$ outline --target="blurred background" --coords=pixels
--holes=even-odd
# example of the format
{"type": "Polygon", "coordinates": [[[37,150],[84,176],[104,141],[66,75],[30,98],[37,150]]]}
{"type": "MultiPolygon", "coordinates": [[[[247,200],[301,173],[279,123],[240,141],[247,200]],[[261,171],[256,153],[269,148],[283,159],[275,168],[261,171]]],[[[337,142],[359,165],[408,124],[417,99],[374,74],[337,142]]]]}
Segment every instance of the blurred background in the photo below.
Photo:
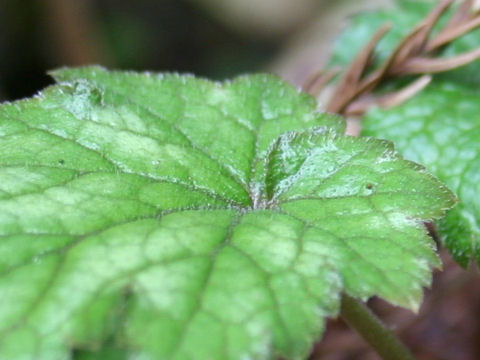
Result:
{"type": "MultiPolygon", "coordinates": [[[[391,6],[392,0],[125,0],[0,0],[0,100],[12,100],[30,96],[52,82],[45,72],[56,67],[98,64],[117,69],[186,72],[219,80],[229,78],[242,73],[264,71],[275,73],[299,86],[311,75],[326,65],[335,39],[348,22],[349,17],[357,12],[391,6]]],[[[392,306],[373,298],[369,305],[398,332],[419,359],[480,360],[480,278],[477,268],[466,271],[459,268],[443,251],[444,272],[436,272],[432,289],[427,291],[425,301],[418,315],[392,306]]],[[[362,340],[339,320],[330,320],[324,340],[312,349],[311,360],[379,359],[362,340]]]]}
{"type": "Polygon", "coordinates": [[[149,0],[0,0],[0,99],[11,100],[31,95],[51,82],[45,71],[61,66],[70,65],[99,64],[112,68],[121,69],[186,72],[215,79],[226,79],[242,73],[260,71],[274,72],[297,84],[323,66],[328,57],[333,38],[346,23],[345,19],[350,15],[364,9],[386,6],[392,0],[149,0]]]}

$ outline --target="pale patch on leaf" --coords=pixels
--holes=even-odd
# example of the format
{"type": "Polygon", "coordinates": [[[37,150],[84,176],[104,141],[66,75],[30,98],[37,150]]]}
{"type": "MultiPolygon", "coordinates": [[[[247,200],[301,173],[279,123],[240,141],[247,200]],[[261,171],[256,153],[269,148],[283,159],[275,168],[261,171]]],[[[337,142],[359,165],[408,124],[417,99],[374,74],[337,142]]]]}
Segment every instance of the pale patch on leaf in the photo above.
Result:
{"type": "Polygon", "coordinates": [[[430,86],[414,99],[400,107],[389,110],[372,110],[365,118],[364,133],[393,140],[405,157],[423,164],[457,193],[460,203],[440,223],[440,234],[444,239],[448,248],[457,261],[465,267],[472,257],[480,261],[480,202],[478,195],[480,188],[480,145],[479,141],[480,119],[480,109],[478,92],[458,85],[442,82],[430,86]]]}

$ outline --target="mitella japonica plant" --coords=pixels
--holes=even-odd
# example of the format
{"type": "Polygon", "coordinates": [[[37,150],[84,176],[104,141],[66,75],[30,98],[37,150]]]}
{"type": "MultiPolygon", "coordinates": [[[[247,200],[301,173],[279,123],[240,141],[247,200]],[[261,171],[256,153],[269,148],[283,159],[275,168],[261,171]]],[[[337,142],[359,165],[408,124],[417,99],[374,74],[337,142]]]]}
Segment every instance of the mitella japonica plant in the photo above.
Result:
{"type": "MultiPolygon", "coordinates": [[[[422,91],[431,78],[423,76],[402,88],[404,76],[451,70],[477,59],[478,50],[465,54],[465,48],[475,47],[470,38],[453,41],[480,23],[468,1],[453,12],[452,20],[431,36],[434,26],[452,2],[442,2],[409,34],[390,32],[376,61],[371,61],[375,45],[386,31],[382,29],[363,50],[348,46],[348,38],[361,27],[373,28],[387,19],[416,23],[419,19],[408,11],[409,1],[400,1],[398,10],[360,16],[341,38],[331,64],[341,64],[359,54],[337,84],[323,112],[315,98],[272,75],[256,74],[219,82],[170,73],[142,73],[110,71],[100,67],[64,68],[50,73],[57,82],[32,98],[0,105],[0,359],[226,359],[305,359],[324,331],[325,319],[340,314],[366,337],[384,358],[408,359],[412,356],[360,303],[376,295],[394,304],[417,311],[426,285],[430,285],[433,268],[441,266],[435,243],[424,224],[439,219],[438,232],[462,266],[480,256],[478,223],[480,208],[477,195],[480,172],[478,129],[480,122],[478,83],[464,74],[479,68],[478,63],[443,75],[422,91]],[[345,117],[363,114],[365,136],[345,136],[345,117]],[[391,142],[369,136],[395,140],[399,153],[391,142]]],[[[325,71],[307,87],[311,93],[332,77],[325,71]]]]}

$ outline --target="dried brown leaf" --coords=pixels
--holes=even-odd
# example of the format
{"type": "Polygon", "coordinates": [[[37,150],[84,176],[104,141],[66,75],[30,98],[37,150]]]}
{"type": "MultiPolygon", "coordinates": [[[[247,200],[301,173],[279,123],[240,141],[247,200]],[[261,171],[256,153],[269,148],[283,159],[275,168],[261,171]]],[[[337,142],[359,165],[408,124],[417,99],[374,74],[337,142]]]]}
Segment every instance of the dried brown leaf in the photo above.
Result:
{"type": "Polygon", "coordinates": [[[416,42],[416,38],[418,34],[422,32],[423,28],[428,24],[425,23],[421,23],[414,28],[407,36],[406,35],[395,49],[391,55],[386,61],[382,67],[381,65],[380,72],[383,74],[382,77],[388,73],[390,74],[394,73],[394,69],[400,64],[410,57],[416,42]]]}
{"type": "Polygon", "coordinates": [[[458,24],[457,26],[451,28],[447,31],[443,31],[428,43],[425,49],[425,52],[431,52],[449,43],[463,35],[479,27],[480,27],[480,17],[476,17],[467,22],[458,24]]]}
{"type": "Polygon", "coordinates": [[[368,96],[359,99],[348,106],[345,111],[345,116],[358,116],[363,114],[370,108],[376,106],[388,109],[399,105],[413,97],[425,88],[431,81],[433,77],[426,75],[417,79],[407,86],[398,91],[389,93],[383,96],[376,97],[368,96]]]}
{"type": "Polygon", "coordinates": [[[327,111],[336,113],[340,113],[343,108],[355,97],[358,96],[357,91],[357,86],[369,63],[369,61],[376,46],[381,39],[391,27],[390,25],[384,25],[377,31],[370,41],[357,56],[352,63],[345,74],[341,79],[332,97],[331,101],[327,106],[327,111]]]}
{"type": "Polygon", "coordinates": [[[302,87],[303,91],[304,91],[316,97],[319,95],[319,94],[325,87],[335,76],[339,74],[341,70],[339,67],[336,67],[326,71],[320,71],[316,73],[308,79],[302,87]]]}
{"type": "Polygon", "coordinates": [[[390,27],[384,26],[376,32],[370,41],[356,57],[336,87],[327,107],[327,111],[347,115],[360,115],[372,106],[392,107],[398,105],[421,91],[431,80],[430,76],[422,76],[411,84],[400,91],[390,93],[380,97],[373,97],[370,93],[388,78],[416,74],[427,74],[447,71],[467,64],[480,58],[480,48],[449,58],[436,58],[434,52],[436,50],[480,26],[480,12],[472,13],[473,0],[465,0],[444,28],[433,39],[429,39],[432,30],[440,18],[452,4],[454,0],[442,0],[427,16],[423,21],[419,24],[406,36],[402,40],[387,60],[377,69],[368,74],[370,63],[376,45],[390,27]]]}
{"type": "Polygon", "coordinates": [[[438,21],[443,14],[447,11],[452,4],[454,0],[442,0],[426,17],[423,22],[425,26],[419,34],[418,37],[416,47],[413,49],[417,52],[420,52],[426,44],[429,36],[434,26],[438,21]]]}
{"type": "Polygon", "coordinates": [[[480,58],[480,48],[463,54],[448,58],[413,58],[408,60],[399,71],[403,74],[426,74],[443,72],[463,66],[480,58]]]}
{"type": "Polygon", "coordinates": [[[447,31],[458,26],[471,18],[472,14],[471,15],[471,10],[474,4],[474,0],[466,0],[462,2],[462,3],[454,14],[449,21],[443,30],[447,31]]]}

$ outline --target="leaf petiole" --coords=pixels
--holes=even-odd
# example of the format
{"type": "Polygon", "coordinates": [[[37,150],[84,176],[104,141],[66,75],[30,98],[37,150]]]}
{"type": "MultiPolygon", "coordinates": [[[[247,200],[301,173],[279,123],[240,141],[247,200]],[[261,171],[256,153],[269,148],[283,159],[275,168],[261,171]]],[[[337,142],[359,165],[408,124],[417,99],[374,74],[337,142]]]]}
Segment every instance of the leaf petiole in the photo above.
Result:
{"type": "Polygon", "coordinates": [[[367,306],[358,300],[344,293],[342,300],[341,309],[341,316],[349,326],[357,331],[365,340],[380,356],[384,360],[415,360],[412,354],[400,341],[381,321],[367,306]]]}

